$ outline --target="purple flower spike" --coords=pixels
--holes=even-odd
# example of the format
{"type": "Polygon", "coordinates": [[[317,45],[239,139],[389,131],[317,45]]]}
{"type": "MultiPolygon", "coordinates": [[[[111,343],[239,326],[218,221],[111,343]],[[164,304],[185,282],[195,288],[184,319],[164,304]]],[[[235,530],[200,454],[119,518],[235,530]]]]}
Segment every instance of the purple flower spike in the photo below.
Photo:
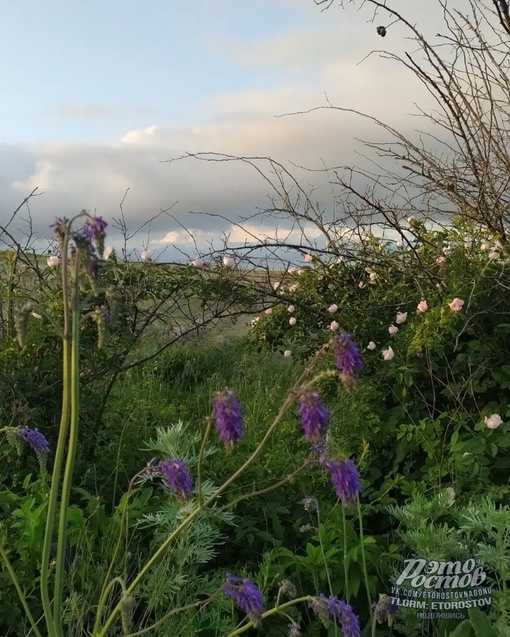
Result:
{"type": "Polygon", "coordinates": [[[233,448],[236,441],[242,439],[244,431],[243,424],[243,419],[240,405],[233,391],[229,389],[225,389],[224,391],[216,393],[213,408],[213,413],[220,440],[225,442],[226,447],[233,448]]]}
{"type": "Polygon", "coordinates": [[[37,455],[42,454],[46,454],[50,452],[49,444],[46,438],[37,428],[33,429],[25,426],[19,432],[19,436],[37,455]]]}
{"type": "Polygon", "coordinates": [[[348,507],[353,505],[357,502],[359,494],[362,488],[360,480],[359,474],[353,462],[349,459],[335,460],[337,459],[324,459],[321,464],[329,470],[332,483],[335,488],[338,497],[341,499],[343,506],[348,507]]]}
{"type": "Polygon", "coordinates": [[[260,624],[262,614],[264,611],[264,603],[262,595],[259,589],[248,579],[241,579],[232,575],[228,575],[222,589],[227,597],[233,598],[238,607],[244,612],[255,625],[260,624]]]}
{"type": "Polygon", "coordinates": [[[299,399],[298,415],[299,415],[302,428],[303,428],[306,440],[310,442],[316,442],[322,439],[328,430],[330,413],[322,404],[318,393],[314,392],[305,392],[299,399]]]}
{"type": "Polygon", "coordinates": [[[335,596],[329,596],[321,595],[320,597],[316,597],[311,604],[311,608],[324,624],[327,627],[330,615],[340,622],[343,637],[360,637],[361,633],[359,621],[358,617],[354,613],[352,607],[344,601],[339,599],[335,596]]]}
{"type": "Polygon", "coordinates": [[[326,607],[328,614],[338,620],[341,626],[343,637],[360,637],[361,633],[359,619],[354,613],[352,607],[344,601],[339,599],[335,596],[331,596],[327,597],[321,594],[320,598],[322,607],[326,607]]]}
{"type": "Polygon", "coordinates": [[[83,232],[87,238],[91,241],[97,241],[104,240],[105,236],[106,236],[105,231],[107,224],[101,217],[92,216],[92,217],[87,218],[83,226],[83,232]]]}
{"type": "Polygon", "coordinates": [[[188,470],[185,463],[182,461],[176,458],[172,459],[161,461],[157,467],[158,471],[164,475],[172,493],[176,495],[178,499],[185,500],[190,494],[192,490],[192,481],[188,470]]]}
{"type": "Polygon", "coordinates": [[[347,333],[343,333],[335,337],[333,343],[333,347],[336,357],[336,368],[340,371],[345,382],[351,385],[354,381],[354,375],[361,370],[363,365],[362,356],[359,348],[353,340],[351,335],[347,333]]]}

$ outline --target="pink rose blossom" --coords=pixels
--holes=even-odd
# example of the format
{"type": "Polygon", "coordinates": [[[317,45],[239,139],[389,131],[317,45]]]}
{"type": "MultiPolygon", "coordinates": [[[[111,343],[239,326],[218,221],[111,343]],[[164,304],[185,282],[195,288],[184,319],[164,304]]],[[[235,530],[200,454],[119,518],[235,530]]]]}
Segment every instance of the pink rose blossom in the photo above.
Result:
{"type": "Polygon", "coordinates": [[[199,258],[197,258],[192,261],[192,265],[195,267],[203,267],[204,263],[203,259],[199,258]]]}
{"type": "Polygon", "coordinates": [[[235,261],[233,257],[231,256],[226,255],[222,257],[222,262],[223,266],[229,268],[233,268],[235,265],[235,261]]]}
{"type": "Polygon", "coordinates": [[[58,267],[60,262],[60,258],[58,256],[54,255],[51,256],[47,258],[47,265],[52,268],[58,267]]]}
{"type": "Polygon", "coordinates": [[[284,355],[283,353],[284,357],[288,358],[292,356],[292,354],[291,350],[285,350],[284,355]]]}
{"type": "Polygon", "coordinates": [[[143,262],[147,262],[152,260],[152,256],[150,251],[149,250],[145,250],[140,253],[140,258],[143,262]]]}
{"type": "Polygon", "coordinates": [[[334,321],[332,321],[330,325],[330,330],[333,331],[337,331],[339,327],[339,326],[338,322],[334,321]]]}
{"type": "Polygon", "coordinates": [[[371,340],[367,346],[367,349],[370,350],[374,350],[376,348],[376,344],[372,341],[371,340]]]}
{"type": "Polygon", "coordinates": [[[438,256],[436,260],[436,264],[443,264],[446,260],[444,256],[438,256]]]}
{"type": "Polygon", "coordinates": [[[417,307],[417,311],[421,313],[423,313],[427,311],[428,307],[427,301],[425,300],[421,300],[423,301],[420,301],[417,307]]]}
{"type": "Polygon", "coordinates": [[[269,315],[272,314],[273,309],[270,307],[265,310],[265,314],[269,315]]]}
{"type": "Polygon", "coordinates": [[[495,250],[489,254],[489,259],[492,260],[498,260],[500,256],[499,252],[495,250]]]}
{"type": "Polygon", "coordinates": [[[289,320],[289,324],[292,326],[294,326],[295,325],[297,321],[295,317],[291,317],[289,320]]]}
{"type": "Polygon", "coordinates": [[[499,414],[493,414],[489,417],[485,417],[484,421],[488,429],[495,429],[499,427],[503,422],[499,414]]]}
{"type": "Polygon", "coordinates": [[[287,311],[290,313],[293,313],[295,311],[295,307],[294,305],[290,305],[287,307],[287,311]]]}
{"type": "Polygon", "coordinates": [[[394,357],[394,352],[392,348],[390,346],[387,350],[383,350],[382,354],[385,361],[391,361],[394,357]]]}
{"type": "Polygon", "coordinates": [[[362,281],[361,280],[358,284],[358,288],[363,289],[365,287],[365,283],[362,281]]]}
{"type": "Polygon", "coordinates": [[[305,254],[307,255],[304,255],[304,262],[307,263],[311,263],[313,260],[313,256],[309,254],[305,254]]]}
{"type": "Polygon", "coordinates": [[[388,329],[388,331],[390,334],[391,335],[395,335],[399,330],[399,328],[393,325],[390,325],[388,329]]]}
{"type": "Polygon", "coordinates": [[[461,310],[465,302],[462,299],[458,298],[454,298],[454,299],[449,305],[450,309],[455,312],[457,312],[461,310]]]}
{"type": "Polygon", "coordinates": [[[403,313],[399,312],[397,312],[396,319],[396,323],[398,324],[402,324],[406,321],[407,317],[407,312],[403,313]]]}
{"type": "Polygon", "coordinates": [[[337,311],[338,310],[338,306],[335,304],[333,304],[328,307],[328,311],[329,313],[333,313],[337,311]]]}

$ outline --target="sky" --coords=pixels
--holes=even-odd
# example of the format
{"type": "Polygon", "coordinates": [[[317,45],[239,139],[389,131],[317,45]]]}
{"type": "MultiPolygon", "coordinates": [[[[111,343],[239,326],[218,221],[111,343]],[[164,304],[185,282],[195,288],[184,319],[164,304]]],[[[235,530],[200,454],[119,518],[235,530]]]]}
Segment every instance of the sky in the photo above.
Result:
{"type": "MultiPolygon", "coordinates": [[[[296,164],[315,171],[326,165],[347,165],[358,161],[363,148],[358,139],[378,139],[382,134],[355,115],[327,110],[277,117],[328,104],[364,111],[406,131],[415,129],[414,104],[430,98],[399,64],[369,54],[383,46],[396,54],[413,48],[401,26],[392,27],[384,41],[376,35],[371,11],[335,4],[325,12],[311,0],[198,0],[187,2],[156,0],[90,0],[80,3],[63,0],[25,0],[2,4],[0,11],[0,76],[3,98],[0,102],[0,224],[10,218],[12,212],[35,187],[39,196],[29,201],[34,237],[42,241],[54,216],[70,216],[85,207],[110,222],[109,242],[119,246],[120,236],[112,221],[120,216],[120,202],[129,227],[134,230],[162,210],[172,209],[134,236],[129,245],[139,251],[147,248],[166,259],[196,256],[197,251],[184,227],[192,232],[199,251],[225,233],[233,233],[232,241],[242,242],[247,234],[228,221],[249,218],[268,205],[268,184],[252,167],[238,162],[214,163],[189,159],[167,162],[186,153],[213,152],[235,155],[271,157],[296,171],[310,187],[316,187],[318,201],[333,214],[336,201],[324,175],[293,168],[296,164]]],[[[419,2],[412,17],[433,34],[439,16],[419,2]]],[[[23,208],[8,228],[17,236],[26,229],[27,208],[23,208]]],[[[276,222],[247,222],[250,230],[260,235],[274,232],[276,222]]],[[[405,11],[407,0],[394,0],[394,6],[405,11]]],[[[281,229],[290,226],[280,219],[281,229]]]]}

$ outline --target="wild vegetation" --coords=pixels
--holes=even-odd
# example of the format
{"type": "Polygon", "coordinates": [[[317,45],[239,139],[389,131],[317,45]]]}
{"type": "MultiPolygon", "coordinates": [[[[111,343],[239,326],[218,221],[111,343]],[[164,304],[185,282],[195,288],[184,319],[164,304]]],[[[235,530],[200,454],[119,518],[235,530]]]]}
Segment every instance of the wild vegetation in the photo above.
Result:
{"type": "Polygon", "coordinates": [[[246,161],[265,174],[273,190],[273,214],[283,215],[302,227],[312,223],[323,231],[324,240],[228,246],[181,265],[157,265],[146,252],[138,263],[105,247],[107,222],[87,212],[55,221],[52,254],[43,256],[16,241],[7,225],[2,228],[0,336],[0,627],[5,637],[90,637],[282,635],[481,637],[510,634],[509,570],[510,516],[508,477],[510,366],[505,352],[510,328],[508,221],[508,41],[510,18],[507,2],[493,0],[492,8],[472,0],[466,17],[440,1],[449,36],[430,43],[409,20],[383,2],[361,2],[378,28],[396,21],[408,28],[419,51],[400,60],[434,93],[443,113],[430,115],[429,145],[411,140],[377,120],[392,140],[371,148],[398,163],[394,173],[328,172],[339,191],[339,216],[322,211],[284,165],[273,160],[195,155],[198,160],[246,161]],[[451,593],[465,574],[487,591],[477,604],[450,607],[459,612],[420,617],[419,607],[404,603],[394,587],[412,567],[427,568],[436,583],[410,585],[415,590],[451,593]]]}

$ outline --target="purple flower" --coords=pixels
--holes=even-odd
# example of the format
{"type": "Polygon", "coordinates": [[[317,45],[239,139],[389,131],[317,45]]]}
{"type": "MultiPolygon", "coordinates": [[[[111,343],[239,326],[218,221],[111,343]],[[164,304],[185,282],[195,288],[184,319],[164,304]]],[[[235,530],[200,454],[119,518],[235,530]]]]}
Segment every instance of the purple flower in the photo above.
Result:
{"type": "Polygon", "coordinates": [[[175,494],[180,500],[185,500],[190,494],[192,490],[192,481],[188,470],[185,463],[178,459],[174,458],[174,459],[165,460],[160,462],[157,467],[158,471],[164,475],[171,492],[175,494]]]}
{"type": "Polygon", "coordinates": [[[341,499],[343,506],[347,507],[356,503],[360,492],[362,490],[359,474],[353,462],[346,458],[341,460],[333,459],[324,459],[321,464],[329,470],[332,483],[335,488],[338,497],[341,499]]]}
{"type": "Polygon", "coordinates": [[[318,441],[313,443],[310,447],[310,454],[316,458],[319,458],[324,455],[324,454],[326,450],[326,445],[324,441],[318,441]]]}
{"type": "Polygon", "coordinates": [[[304,431],[305,437],[307,441],[314,442],[321,440],[326,433],[329,425],[329,412],[322,404],[318,393],[309,391],[302,394],[299,400],[298,414],[300,418],[301,425],[304,431]]]}
{"type": "Polygon", "coordinates": [[[49,444],[46,438],[37,428],[33,429],[25,426],[19,432],[19,436],[37,455],[41,454],[45,454],[50,452],[49,444]]]}
{"type": "Polygon", "coordinates": [[[361,632],[359,618],[355,615],[351,606],[342,600],[335,596],[329,596],[321,595],[312,602],[311,606],[314,612],[320,617],[324,623],[328,615],[337,619],[341,626],[343,637],[361,637],[361,632]]]}
{"type": "Polygon", "coordinates": [[[264,603],[262,595],[259,589],[248,579],[241,579],[232,575],[228,575],[222,589],[226,596],[234,599],[237,605],[250,619],[256,625],[260,623],[262,614],[264,611],[264,603]]]}
{"type": "Polygon", "coordinates": [[[288,635],[288,637],[299,637],[302,635],[299,624],[293,621],[288,625],[289,630],[288,635]]]}
{"type": "Polygon", "coordinates": [[[357,344],[352,340],[352,336],[347,333],[343,333],[335,337],[333,343],[333,347],[336,357],[336,366],[341,373],[345,381],[351,384],[354,380],[354,375],[361,370],[363,365],[361,352],[357,344]]]}
{"type": "Polygon", "coordinates": [[[226,447],[233,448],[235,442],[243,437],[244,430],[243,427],[243,419],[240,405],[233,391],[227,388],[224,391],[216,393],[213,407],[213,413],[220,440],[225,442],[226,447]]]}
{"type": "Polygon", "coordinates": [[[106,235],[105,231],[107,224],[101,217],[94,216],[86,218],[82,230],[84,234],[90,242],[95,244],[100,255],[102,255],[104,250],[104,242],[106,235]]]}
{"type": "Polygon", "coordinates": [[[62,217],[56,217],[55,222],[49,226],[53,228],[55,233],[59,238],[63,238],[65,234],[67,229],[68,220],[66,217],[60,218],[62,217]]]}

